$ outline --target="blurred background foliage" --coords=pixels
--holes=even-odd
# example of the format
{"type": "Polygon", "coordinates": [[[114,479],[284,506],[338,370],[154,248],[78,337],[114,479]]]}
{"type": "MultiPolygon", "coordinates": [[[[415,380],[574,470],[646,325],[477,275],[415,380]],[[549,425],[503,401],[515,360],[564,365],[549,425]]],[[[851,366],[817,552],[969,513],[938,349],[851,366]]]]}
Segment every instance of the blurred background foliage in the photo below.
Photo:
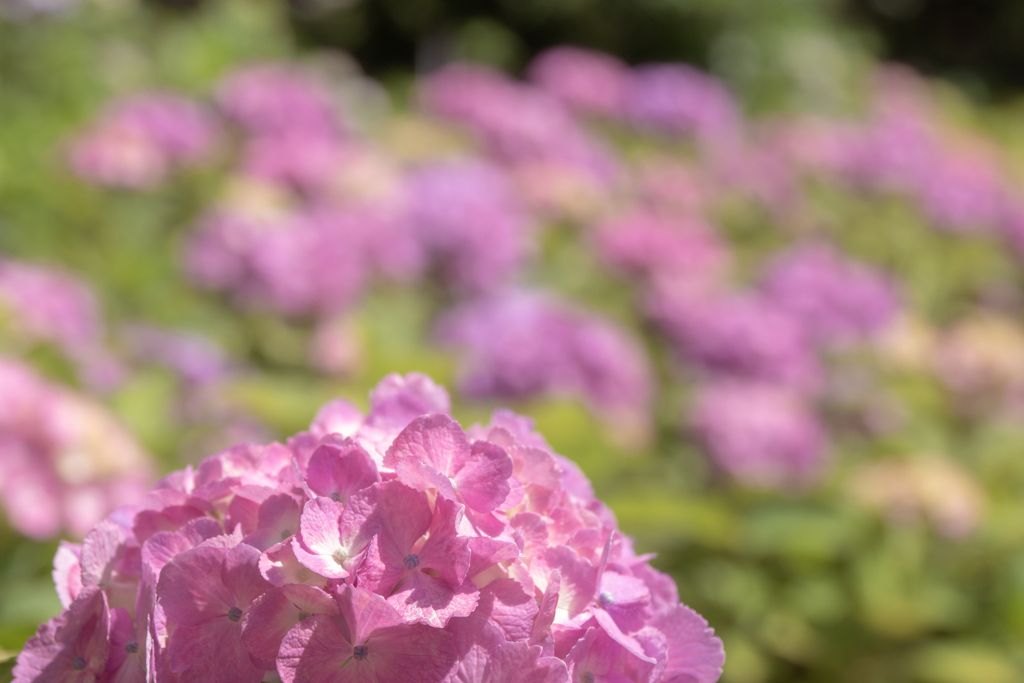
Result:
{"type": "MultiPolygon", "coordinates": [[[[308,322],[234,311],[225,298],[189,287],[180,273],[179,253],[192,221],[217,190],[218,167],[180,173],[157,192],[102,191],[76,180],[64,166],[60,146],[111,98],[142,88],[163,88],[206,96],[229,68],[255,60],[284,60],[327,47],[348,51],[368,74],[380,78],[399,107],[408,100],[412,76],[456,58],[482,61],[518,74],[540,49],[567,43],[602,49],[633,63],[682,60],[706,68],[732,86],[749,113],[857,111],[864,106],[857,84],[878,58],[902,60],[947,80],[935,85],[945,113],[967,128],[986,133],[1024,172],[1024,112],[1016,90],[1024,77],[1024,9],[1019,2],[932,0],[293,0],[287,4],[265,0],[94,0],[55,15],[0,22],[0,253],[68,268],[96,288],[107,322],[140,321],[203,332],[253,369],[223,388],[223,402],[258,420],[271,438],[302,430],[323,401],[340,394],[365,406],[367,391],[387,372],[422,371],[451,387],[456,379],[454,357],[424,344],[436,302],[430,291],[379,287],[354,312],[365,357],[348,377],[328,379],[307,367],[308,322]]],[[[703,614],[726,642],[726,683],[809,682],[1010,683],[1024,679],[1024,433],[1021,424],[962,418],[934,378],[924,373],[889,373],[880,390],[901,400],[909,423],[895,434],[836,441],[829,477],[811,492],[782,494],[748,490],[717,477],[689,438],[668,426],[639,454],[621,446],[609,426],[574,401],[550,399],[511,406],[534,417],[553,448],[579,462],[641,551],[659,552],[655,565],[677,578],[682,600],[703,614]],[[970,467],[986,491],[987,519],[977,533],[960,540],[943,539],[922,518],[899,525],[850,502],[845,483],[853,469],[876,456],[944,454],[970,467]]],[[[822,186],[814,196],[814,211],[847,253],[898,272],[911,308],[937,325],[956,318],[993,287],[1021,291],[1022,267],[998,244],[933,233],[902,200],[855,197],[822,186]]],[[[175,419],[180,380],[162,369],[140,370],[105,400],[167,471],[201,458],[209,425],[183,426],[175,419]]],[[[60,609],[48,573],[56,542],[31,542],[0,526],[0,659],[16,652],[38,624],[60,609]]],[[[545,247],[548,257],[533,278],[627,321],[631,304],[618,282],[598,274],[556,234],[545,247]]],[[[722,228],[752,262],[789,238],[776,232],[765,235],[765,216],[740,210],[722,228]]],[[[26,357],[54,380],[77,383],[58,353],[38,347],[26,357]]],[[[658,412],[674,416],[687,397],[685,384],[670,384],[659,395],[658,412]]],[[[465,424],[486,420],[492,406],[456,400],[455,415],[465,424]]],[[[661,376],[672,376],[667,348],[651,348],[661,376]]]]}

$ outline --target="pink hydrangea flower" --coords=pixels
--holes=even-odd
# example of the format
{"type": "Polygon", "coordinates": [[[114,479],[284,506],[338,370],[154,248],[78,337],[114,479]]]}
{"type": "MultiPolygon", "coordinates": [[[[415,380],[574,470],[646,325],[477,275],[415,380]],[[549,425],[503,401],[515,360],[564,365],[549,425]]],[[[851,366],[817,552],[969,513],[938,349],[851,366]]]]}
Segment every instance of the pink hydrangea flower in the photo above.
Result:
{"type": "Polygon", "coordinates": [[[803,397],[783,387],[747,382],[720,382],[701,389],[692,413],[692,424],[716,463],[724,470],[745,484],[760,487],[781,488],[807,483],[817,474],[825,456],[825,433],[812,408],[803,397]]]}
{"type": "Polygon", "coordinates": [[[320,82],[285,64],[262,64],[237,70],[230,74],[220,86],[217,99],[221,109],[231,118],[253,133],[272,134],[288,131],[302,131],[332,137],[341,132],[338,115],[330,91],[320,82]]]}
{"type": "Polygon", "coordinates": [[[150,459],[122,426],[101,406],[60,387],[47,383],[26,366],[11,360],[0,360],[0,480],[0,498],[8,523],[21,533],[36,539],[52,538],[64,529],[80,537],[117,506],[142,501],[151,469],[150,459]]]}
{"type": "Polygon", "coordinates": [[[570,46],[551,48],[537,56],[529,67],[529,77],[544,90],[579,112],[595,114],[611,117],[622,116],[629,75],[629,67],[615,56],[599,52],[570,46]]]}
{"type": "Polygon", "coordinates": [[[219,133],[217,123],[210,113],[196,102],[176,94],[155,92],[140,94],[111,103],[93,126],[73,141],[70,150],[70,164],[76,174],[97,184],[134,189],[146,189],[158,185],[176,168],[196,163],[208,155],[216,144],[219,133]]]}
{"type": "Polygon", "coordinates": [[[816,390],[821,382],[821,368],[811,340],[803,326],[786,310],[756,293],[728,294],[681,286],[675,281],[662,281],[657,284],[649,304],[654,319],[673,343],[681,359],[709,373],[783,384],[804,391],[816,390]]]}
{"type": "Polygon", "coordinates": [[[713,77],[687,65],[677,64],[653,64],[634,68],[626,92],[627,116],[635,125],[667,134],[693,135],[700,139],[711,142],[731,142],[735,140],[741,122],[737,103],[723,84],[713,77]]]}
{"type": "Polygon", "coordinates": [[[597,248],[603,259],[611,266],[627,273],[646,276],[680,278],[693,281],[716,280],[724,273],[730,262],[729,248],[715,234],[709,226],[694,218],[672,218],[651,212],[637,211],[620,218],[611,220],[600,226],[596,234],[597,248]]]}
{"type": "Polygon", "coordinates": [[[847,342],[870,337],[882,331],[898,312],[898,298],[893,284],[881,273],[868,266],[845,257],[827,245],[816,244],[796,247],[780,255],[769,265],[761,289],[774,304],[790,312],[803,326],[811,338],[825,343],[847,342]]]}
{"type": "Polygon", "coordinates": [[[646,356],[640,346],[621,329],[610,322],[559,301],[534,294],[519,292],[468,303],[448,313],[439,323],[439,336],[445,342],[465,350],[461,384],[463,391],[472,396],[500,398],[526,398],[546,394],[566,394],[581,398],[603,413],[646,414],[651,390],[651,373],[646,356]]]}
{"type": "Polygon", "coordinates": [[[616,174],[616,166],[608,151],[587,134],[562,103],[539,89],[515,81],[496,71],[478,65],[454,64],[426,78],[420,88],[421,105],[429,112],[465,125],[481,137],[491,152],[500,160],[514,164],[533,162],[554,161],[583,170],[597,179],[608,180],[616,174]]]}
{"type": "Polygon", "coordinates": [[[446,392],[422,375],[390,376],[374,391],[367,416],[340,400],[325,406],[309,429],[283,444],[242,444],[162,479],[141,505],[121,508],[97,525],[81,546],[61,545],[53,572],[65,611],[37,631],[17,660],[15,682],[117,680],[126,683],[255,683],[278,676],[286,683],[409,681],[416,683],[562,683],[607,680],[622,683],[715,682],[724,661],[722,645],[701,617],[679,604],[671,579],[653,570],[616,529],[614,516],[595,498],[585,478],[567,458],[552,452],[527,419],[498,411],[490,424],[464,430],[449,416],[446,392]]]}
{"type": "Polygon", "coordinates": [[[410,219],[418,239],[438,266],[446,281],[457,290],[473,292],[491,290],[514,279],[533,247],[532,240],[533,227],[530,218],[516,197],[512,184],[500,168],[481,162],[451,162],[429,165],[418,169],[409,180],[409,207],[410,219]]]}
{"type": "Polygon", "coordinates": [[[34,264],[0,258],[0,304],[11,332],[26,342],[53,344],[76,365],[82,379],[94,387],[107,389],[115,385],[122,379],[123,369],[103,345],[103,321],[94,292],[85,282],[68,273],[34,264]]]}

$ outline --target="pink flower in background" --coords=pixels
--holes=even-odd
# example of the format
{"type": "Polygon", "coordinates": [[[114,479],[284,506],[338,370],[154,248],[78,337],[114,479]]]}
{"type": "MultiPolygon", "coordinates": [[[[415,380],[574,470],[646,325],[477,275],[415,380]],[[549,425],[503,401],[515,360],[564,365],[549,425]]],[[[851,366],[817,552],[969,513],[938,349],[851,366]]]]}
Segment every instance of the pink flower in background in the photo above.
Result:
{"type": "Polygon", "coordinates": [[[195,384],[204,384],[221,380],[229,371],[229,362],[223,350],[211,339],[198,333],[169,330],[142,324],[133,324],[121,329],[121,339],[130,349],[131,354],[142,362],[165,366],[188,382],[195,384]]]}
{"type": "Polygon", "coordinates": [[[6,259],[0,261],[0,298],[17,332],[35,340],[50,342],[68,350],[98,345],[102,335],[102,321],[94,293],[86,283],[65,272],[38,265],[6,259]]]}
{"type": "Polygon", "coordinates": [[[739,131],[741,120],[737,103],[723,84],[713,77],[690,66],[679,64],[650,64],[633,69],[626,92],[626,110],[628,119],[639,127],[670,135],[692,135],[705,142],[733,142],[739,131]]]}
{"type": "Polygon", "coordinates": [[[792,248],[770,262],[761,289],[775,305],[790,312],[803,326],[809,337],[821,342],[832,343],[862,340],[878,334],[895,318],[899,308],[899,300],[893,284],[881,273],[865,265],[844,257],[828,245],[814,244],[792,248]]]}
{"type": "Polygon", "coordinates": [[[469,292],[492,290],[514,280],[533,248],[533,224],[517,197],[507,176],[500,168],[478,161],[435,163],[418,169],[409,179],[409,218],[417,238],[448,284],[458,291],[469,292]]]}
{"type": "Polygon", "coordinates": [[[713,683],[722,672],[723,646],[699,616],[679,605],[670,579],[649,567],[617,531],[613,515],[599,502],[575,464],[550,450],[528,420],[499,411],[488,426],[465,431],[446,414],[447,394],[423,375],[390,376],[373,392],[369,416],[338,400],[324,407],[310,430],[282,444],[237,446],[160,480],[142,505],[120,508],[90,532],[82,546],[60,546],[53,574],[66,609],[38,632],[18,658],[14,681],[99,679],[105,671],[119,680],[196,683],[254,683],[277,673],[285,683],[406,680],[421,683],[564,683],[594,680],[640,683],[669,679],[713,683]]]}
{"type": "Polygon", "coordinates": [[[704,443],[717,465],[741,482],[756,487],[783,488],[807,483],[817,474],[826,454],[824,430],[809,404],[799,395],[783,387],[746,382],[720,382],[703,388],[699,393],[690,419],[695,432],[704,443]]]}
{"type": "Polygon", "coordinates": [[[547,161],[554,161],[583,170],[597,179],[608,181],[616,175],[617,167],[609,152],[588,135],[562,103],[541,90],[513,80],[501,73],[479,65],[455,64],[427,77],[420,86],[420,103],[426,111],[464,125],[481,137],[488,148],[499,160],[513,164],[547,161]]]}
{"type": "Polygon", "coordinates": [[[973,232],[992,233],[998,230],[1006,213],[1008,201],[1003,173],[993,160],[982,155],[957,153],[947,153],[935,161],[921,176],[916,189],[918,197],[924,211],[939,229],[954,232],[968,233],[973,232]]]}
{"type": "Polygon", "coordinates": [[[641,346],[621,329],[597,316],[544,296],[526,293],[513,293],[466,304],[446,314],[438,324],[438,336],[445,343],[463,349],[464,357],[461,373],[461,387],[469,396],[524,399],[549,394],[578,396],[600,412],[646,414],[651,392],[651,371],[641,346]]]}
{"type": "Polygon", "coordinates": [[[123,378],[124,370],[104,345],[103,321],[94,292],[87,284],[69,273],[35,264],[3,259],[0,263],[0,304],[11,332],[22,341],[54,344],[76,366],[83,381],[93,387],[103,390],[116,386],[123,378]]]}
{"type": "Polygon", "coordinates": [[[80,537],[117,506],[140,501],[146,489],[152,467],[149,458],[122,427],[102,407],[64,389],[45,382],[26,366],[13,361],[1,361],[0,366],[0,393],[3,397],[0,413],[0,501],[9,524],[25,535],[39,539],[51,538],[65,529],[80,537]]]}
{"type": "Polygon", "coordinates": [[[158,185],[175,169],[198,162],[210,154],[219,137],[219,128],[211,114],[197,102],[175,94],[156,92],[136,95],[111,103],[92,126],[73,141],[70,150],[70,163],[73,171],[84,179],[103,185],[133,189],[147,189],[158,185]]]}
{"type": "Polygon", "coordinates": [[[636,211],[620,218],[611,220],[600,226],[596,234],[597,247],[605,262],[611,266],[628,273],[646,276],[660,276],[697,282],[718,280],[729,266],[730,254],[728,246],[705,224],[696,218],[668,217],[651,212],[636,211]]]}
{"type": "Polygon", "coordinates": [[[296,131],[333,137],[342,132],[332,95],[326,86],[286,64],[262,64],[237,70],[230,74],[220,86],[217,98],[218,104],[225,114],[253,133],[268,134],[296,131]]]}
{"type": "Polygon", "coordinates": [[[529,76],[539,87],[560,100],[573,109],[585,114],[596,114],[611,117],[620,117],[623,113],[630,68],[616,57],[605,53],[568,46],[551,48],[537,56],[529,67],[529,76]]]}
{"type": "Polygon", "coordinates": [[[803,391],[815,391],[821,383],[821,368],[810,339],[802,324],[786,310],[761,295],[749,293],[741,294],[726,294],[683,286],[676,282],[663,280],[657,283],[649,303],[652,317],[674,345],[680,358],[709,374],[779,383],[803,391]]]}

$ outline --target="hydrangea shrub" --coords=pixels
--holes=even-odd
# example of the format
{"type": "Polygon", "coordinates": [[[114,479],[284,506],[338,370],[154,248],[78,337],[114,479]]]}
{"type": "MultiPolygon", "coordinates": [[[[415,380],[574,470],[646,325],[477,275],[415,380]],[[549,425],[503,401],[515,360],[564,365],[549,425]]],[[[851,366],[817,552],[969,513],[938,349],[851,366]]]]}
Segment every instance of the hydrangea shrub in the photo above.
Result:
{"type": "Polygon", "coordinates": [[[258,682],[279,676],[284,683],[361,681],[575,683],[714,683],[725,659],[722,644],[702,617],[679,602],[674,582],[639,556],[577,466],[551,450],[529,420],[506,411],[496,411],[489,425],[463,429],[451,416],[447,392],[424,375],[387,376],[373,392],[367,415],[342,399],[326,404],[307,430],[282,443],[238,445],[161,479],[141,504],[120,508],[94,526],[81,545],[62,543],[52,573],[65,610],[40,627],[18,658],[14,681],[105,681],[258,682]]]}

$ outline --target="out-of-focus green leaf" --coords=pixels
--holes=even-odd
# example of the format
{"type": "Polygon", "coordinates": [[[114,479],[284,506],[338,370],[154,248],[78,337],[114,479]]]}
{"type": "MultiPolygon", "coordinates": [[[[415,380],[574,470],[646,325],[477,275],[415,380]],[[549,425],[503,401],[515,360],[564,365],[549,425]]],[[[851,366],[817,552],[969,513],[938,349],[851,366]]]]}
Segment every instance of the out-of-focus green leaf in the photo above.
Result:
{"type": "Polygon", "coordinates": [[[911,667],[917,681],[924,683],[1017,683],[1024,677],[1024,671],[1014,664],[1006,654],[993,646],[985,643],[951,642],[926,646],[915,653],[911,659],[911,667]]]}

